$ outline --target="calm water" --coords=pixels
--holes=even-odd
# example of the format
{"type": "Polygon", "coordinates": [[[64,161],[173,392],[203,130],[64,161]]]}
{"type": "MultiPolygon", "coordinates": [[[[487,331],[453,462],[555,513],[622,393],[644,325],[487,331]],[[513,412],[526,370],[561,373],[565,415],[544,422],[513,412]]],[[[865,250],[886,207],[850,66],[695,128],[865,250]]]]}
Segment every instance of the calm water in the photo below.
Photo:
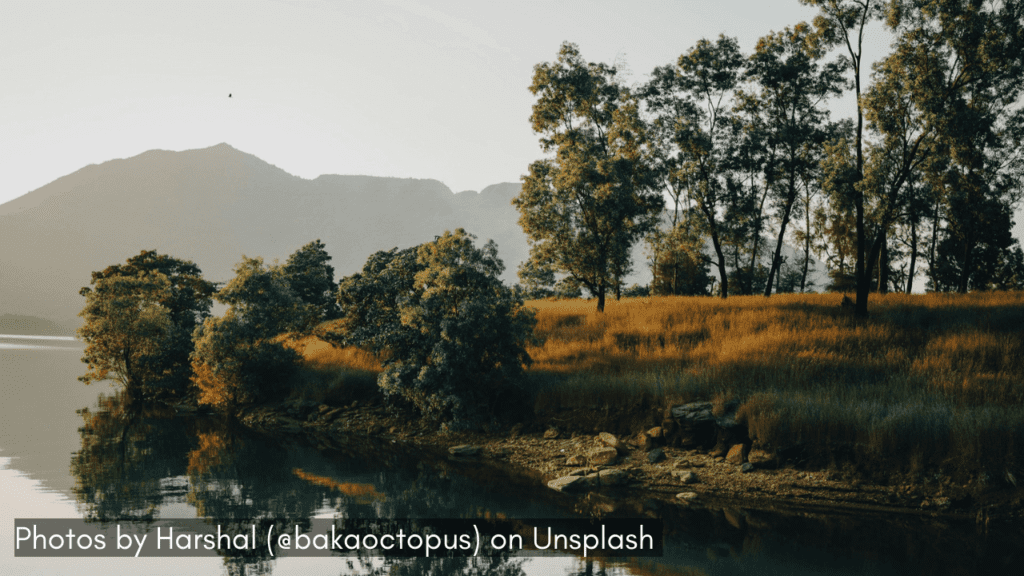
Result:
{"type": "Polygon", "coordinates": [[[83,371],[80,344],[70,339],[0,337],[0,537],[2,574],[491,574],[495,575],[544,574],[935,574],[1011,573],[1020,565],[1021,530],[1013,527],[982,533],[974,524],[945,524],[921,518],[787,515],[742,509],[689,509],[639,497],[617,498],[613,495],[567,496],[543,488],[537,478],[408,452],[396,446],[358,441],[346,446],[325,448],[298,441],[276,441],[214,419],[176,415],[168,410],[131,407],[109,386],[86,386],[75,380],[83,371]],[[657,559],[600,563],[571,558],[501,558],[478,564],[465,559],[299,558],[260,559],[228,558],[124,558],[46,559],[13,557],[13,518],[85,518],[99,521],[112,519],[197,518],[235,519],[241,524],[258,518],[478,518],[487,517],[534,518],[577,517],[596,514],[626,517],[662,517],[666,526],[665,556],[657,559]]]}

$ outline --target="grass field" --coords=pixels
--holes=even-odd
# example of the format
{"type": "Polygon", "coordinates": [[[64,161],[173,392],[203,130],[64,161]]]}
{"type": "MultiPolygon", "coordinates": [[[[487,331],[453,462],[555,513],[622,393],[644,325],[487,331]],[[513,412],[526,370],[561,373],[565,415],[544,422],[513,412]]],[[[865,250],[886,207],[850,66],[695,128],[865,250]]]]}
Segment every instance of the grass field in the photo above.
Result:
{"type": "MultiPolygon", "coordinates": [[[[799,446],[815,460],[920,473],[931,472],[962,475],[990,474],[1009,481],[1022,477],[1024,442],[1024,292],[1000,293],[904,295],[871,295],[869,319],[855,319],[839,306],[841,295],[825,294],[732,297],[727,300],[695,297],[657,297],[609,301],[605,313],[599,315],[592,300],[528,301],[537,311],[536,343],[528,348],[534,362],[527,374],[537,410],[607,406],[643,406],[648,411],[694,400],[713,400],[722,408],[733,403],[756,443],[769,448],[799,446]]],[[[308,361],[306,395],[338,395],[346,380],[362,389],[371,384],[376,361],[364,354],[309,341],[302,345],[308,361]]]]}

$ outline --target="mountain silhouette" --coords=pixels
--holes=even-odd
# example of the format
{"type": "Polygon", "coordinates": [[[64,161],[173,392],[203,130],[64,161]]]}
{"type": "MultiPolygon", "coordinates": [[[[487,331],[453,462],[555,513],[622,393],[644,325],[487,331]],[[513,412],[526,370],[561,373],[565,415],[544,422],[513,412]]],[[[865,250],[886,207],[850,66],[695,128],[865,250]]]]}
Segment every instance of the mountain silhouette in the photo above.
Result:
{"type": "Polygon", "coordinates": [[[209,280],[226,281],[233,276],[232,268],[244,255],[283,260],[303,244],[318,238],[325,243],[338,277],[357,272],[373,251],[416,245],[460,226],[477,235],[479,244],[494,238],[507,267],[503,279],[513,282],[517,264],[527,256],[527,239],[517,224],[518,214],[511,202],[521,185],[508,183],[490,186],[479,192],[454,193],[437,180],[325,175],[312,180],[302,179],[224,143],[209,148],[179,152],[152,150],[131,158],[90,165],[0,206],[0,313],[29,315],[74,324],[84,301],[77,291],[90,281],[90,273],[149,249],[195,261],[209,280]]]}
{"type": "MultiPolygon", "coordinates": [[[[313,239],[323,240],[338,278],[360,271],[368,256],[377,250],[410,247],[460,227],[477,236],[479,245],[493,238],[506,267],[501,279],[514,284],[518,265],[529,256],[527,240],[518,223],[519,214],[510,201],[520,192],[520,183],[498,183],[482,190],[454,193],[438,180],[361,176],[322,175],[310,181],[290,174],[254,156],[223,143],[212,147],[178,152],[153,150],[131,157],[88,166],[0,206],[0,313],[30,316],[55,321],[69,328],[80,324],[77,314],[85,303],[78,290],[89,283],[91,272],[126,260],[144,250],[153,250],[196,262],[208,280],[223,282],[233,277],[233,267],[243,255],[282,260],[313,239]]],[[[642,241],[633,249],[633,272],[625,284],[647,284],[651,277],[642,241]]],[[[815,280],[819,289],[823,285],[824,269],[818,262],[815,280]]],[[[784,253],[796,262],[795,252],[787,246],[784,253]]]]}

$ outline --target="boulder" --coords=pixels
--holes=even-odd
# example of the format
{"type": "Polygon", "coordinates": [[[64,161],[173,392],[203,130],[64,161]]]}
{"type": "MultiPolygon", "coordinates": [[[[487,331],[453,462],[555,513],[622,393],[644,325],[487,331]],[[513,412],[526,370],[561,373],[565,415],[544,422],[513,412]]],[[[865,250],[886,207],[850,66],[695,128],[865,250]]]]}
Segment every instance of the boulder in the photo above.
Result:
{"type": "Polygon", "coordinates": [[[606,469],[599,472],[599,478],[601,486],[618,486],[624,484],[628,479],[628,474],[625,470],[617,469],[606,469]]]}
{"type": "Polygon", "coordinates": [[[609,465],[614,463],[618,457],[618,452],[615,448],[609,447],[593,449],[587,455],[589,460],[592,465],[609,465]]]}
{"type": "Polygon", "coordinates": [[[646,435],[653,439],[657,440],[662,438],[664,434],[663,428],[661,426],[657,426],[650,429],[646,432],[646,435]]]}
{"type": "Polygon", "coordinates": [[[699,480],[696,474],[691,471],[687,470],[673,470],[671,474],[674,477],[678,478],[685,484],[690,484],[697,483],[699,480]]]}
{"type": "Polygon", "coordinates": [[[715,418],[712,412],[712,402],[694,402],[683,405],[672,407],[670,412],[672,416],[681,426],[714,422],[715,418]]]}
{"type": "Polygon", "coordinates": [[[628,450],[625,444],[620,441],[615,435],[607,432],[603,432],[598,435],[599,441],[607,446],[615,449],[620,452],[625,452],[628,450]]]}
{"type": "Polygon", "coordinates": [[[565,464],[567,466],[582,466],[586,464],[587,460],[582,456],[578,455],[574,455],[567,458],[565,464]]]}
{"type": "Polygon", "coordinates": [[[650,451],[647,455],[647,461],[652,464],[658,463],[666,458],[663,450],[659,448],[650,451]]]}
{"type": "Polygon", "coordinates": [[[565,476],[552,480],[547,483],[548,487],[557,491],[564,492],[570,492],[584,489],[587,485],[587,479],[583,476],[577,476],[571,475],[569,476],[565,476]]]}
{"type": "Polygon", "coordinates": [[[726,456],[726,462],[736,465],[740,465],[747,461],[747,456],[750,448],[743,444],[736,444],[730,448],[726,456]]]}
{"type": "Polygon", "coordinates": [[[753,472],[755,468],[754,465],[749,462],[748,462],[741,464],[740,471],[743,473],[748,473],[753,472]]]}
{"type": "Polygon", "coordinates": [[[560,432],[555,428],[550,428],[544,432],[543,437],[545,439],[558,439],[560,432]]]}

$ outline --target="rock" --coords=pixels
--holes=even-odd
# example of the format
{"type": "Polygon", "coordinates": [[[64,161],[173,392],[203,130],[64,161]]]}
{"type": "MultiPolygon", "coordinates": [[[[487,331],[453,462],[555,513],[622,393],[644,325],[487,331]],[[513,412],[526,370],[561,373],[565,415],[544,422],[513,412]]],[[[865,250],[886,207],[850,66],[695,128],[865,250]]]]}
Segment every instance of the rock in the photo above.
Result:
{"type": "Polygon", "coordinates": [[[699,480],[696,474],[691,471],[687,470],[675,470],[671,472],[673,477],[679,478],[682,482],[686,484],[690,484],[697,483],[699,480]]]}
{"type": "Polygon", "coordinates": [[[652,464],[659,462],[665,459],[666,457],[663,450],[659,448],[650,451],[647,455],[647,461],[652,464]]]}
{"type": "Polygon", "coordinates": [[[628,474],[625,470],[617,469],[606,469],[599,472],[599,478],[601,486],[618,486],[624,484],[628,479],[628,474]]]}
{"type": "Polygon", "coordinates": [[[567,458],[565,464],[567,466],[582,466],[586,464],[587,460],[582,456],[578,455],[574,455],[567,458]]]}
{"type": "Polygon", "coordinates": [[[592,465],[609,465],[614,463],[618,457],[618,452],[615,448],[609,447],[593,449],[587,455],[589,460],[592,465]]]}
{"type": "Polygon", "coordinates": [[[740,465],[746,462],[749,449],[745,444],[736,444],[730,448],[726,456],[726,461],[731,464],[740,465]]]}
{"type": "Polygon", "coordinates": [[[321,414],[328,412],[330,409],[329,405],[324,404],[320,404],[318,408],[318,412],[321,414]]]}
{"type": "Polygon", "coordinates": [[[748,462],[741,464],[740,471],[743,473],[748,473],[753,472],[755,468],[754,465],[749,462],[748,462]]]}
{"type": "Polygon", "coordinates": [[[558,439],[560,432],[555,428],[550,428],[544,432],[543,437],[545,439],[558,439]]]}
{"type": "Polygon", "coordinates": [[[686,501],[694,501],[698,499],[698,494],[694,492],[683,492],[677,494],[675,498],[686,501]]]}
{"type": "Polygon", "coordinates": [[[600,485],[600,474],[598,471],[593,473],[587,474],[584,478],[586,482],[586,486],[591,487],[596,487],[600,485]]]}
{"type": "Polygon", "coordinates": [[[389,428],[388,431],[390,434],[394,434],[398,432],[398,428],[395,426],[393,426],[389,428]]]}
{"type": "Polygon", "coordinates": [[[619,452],[623,452],[627,451],[627,448],[614,434],[603,432],[598,435],[598,440],[607,446],[614,448],[619,452]]]}
{"type": "Polygon", "coordinates": [[[659,439],[663,438],[664,434],[663,428],[659,426],[649,429],[646,433],[646,435],[653,439],[659,439]]]}
{"type": "Polygon", "coordinates": [[[694,402],[688,404],[672,407],[671,412],[672,417],[679,421],[681,425],[708,422],[712,422],[716,419],[712,413],[712,402],[694,402]]]}
{"type": "Polygon", "coordinates": [[[649,436],[645,433],[640,433],[637,438],[637,443],[641,450],[645,452],[651,451],[655,447],[655,442],[653,438],[649,436]]]}
{"type": "Polygon", "coordinates": [[[767,452],[759,449],[755,449],[750,451],[747,458],[750,463],[760,467],[768,467],[775,464],[775,458],[767,452]]]}
{"type": "Polygon", "coordinates": [[[451,456],[468,458],[477,456],[481,450],[481,446],[469,445],[459,445],[448,448],[451,456]]]}
{"type": "Polygon", "coordinates": [[[584,476],[571,476],[565,476],[552,480],[547,483],[548,487],[557,491],[564,492],[569,492],[586,488],[587,482],[584,476]]]}

